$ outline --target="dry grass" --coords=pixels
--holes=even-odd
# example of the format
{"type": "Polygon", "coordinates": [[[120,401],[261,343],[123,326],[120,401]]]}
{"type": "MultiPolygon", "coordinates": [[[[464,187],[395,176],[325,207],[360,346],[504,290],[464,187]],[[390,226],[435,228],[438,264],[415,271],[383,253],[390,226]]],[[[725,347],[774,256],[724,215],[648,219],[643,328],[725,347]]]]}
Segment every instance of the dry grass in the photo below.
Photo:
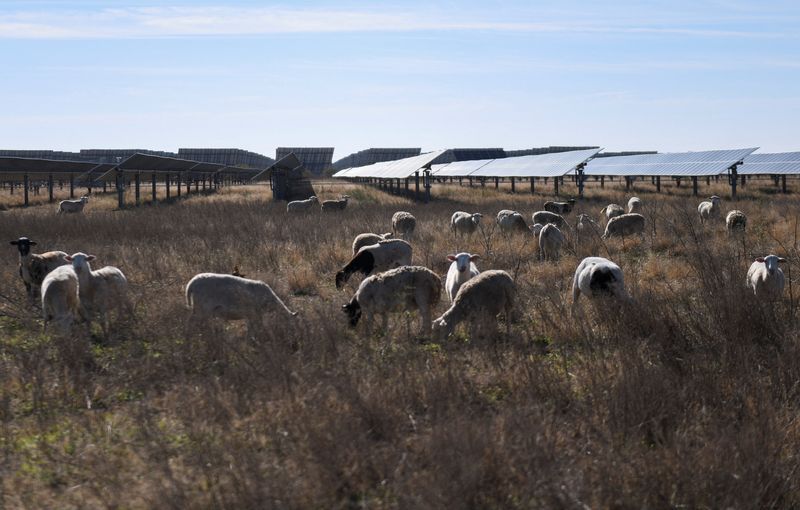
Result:
{"type": "MultiPolygon", "coordinates": [[[[121,266],[130,279],[136,303],[136,317],[117,325],[107,343],[97,334],[62,340],[41,335],[38,307],[28,303],[16,272],[16,251],[8,245],[0,278],[0,418],[2,422],[2,503],[10,507],[440,508],[621,507],[799,507],[800,377],[796,288],[774,307],[754,299],[742,285],[751,257],[773,252],[790,257],[787,274],[798,271],[797,224],[800,208],[794,196],[774,195],[768,185],[748,184],[736,206],[750,216],[745,240],[727,239],[720,224],[702,229],[690,187],[664,186],[664,194],[654,195],[650,184],[636,183],[652,226],[643,240],[586,241],[565,250],[559,263],[540,263],[531,237],[503,237],[491,225],[500,208],[517,209],[529,217],[548,196],[452,186],[435,188],[437,200],[425,206],[363,187],[325,185],[316,190],[322,199],[348,193],[352,204],[341,214],[286,217],[284,204],[270,203],[264,187],[234,188],[165,205],[115,211],[115,195],[93,197],[84,215],[56,216],[50,205],[0,212],[2,240],[25,235],[39,241],[38,248],[95,253],[100,263],[121,266]],[[519,296],[511,337],[474,341],[461,332],[439,345],[414,336],[417,318],[394,317],[387,332],[368,339],[349,329],[340,308],[357,286],[357,277],[344,292],[335,291],[333,273],[350,258],[352,237],[364,231],[388,232],[392,213],[401,208],[417,215],[414,261],[445,275],[448,252],[469,251],[481,254],[480,269],[507,269],[517,280],[519,296]],[[248,340],[241,324],[226,324],[187,338],[182,286],[198,271],[230,272],[236,264],[246,276],[267,281],[303,319],[291,328],[279,322],[248,340]],[[582,321],[570,319],[570,279],[580,258],[589,255],[609,256],[622,266],[635,303],[613,316],[587,306],[582,321]],[[483,232],[467,240],[453,239],[446,226],[455,209],[486,214],[483,232]]],[[[629,195],[617,182],[602,190],[593,183],[577,209],[594,215],[609,201],[624,203],[629,195]]],[[[702,186],[702,195],[720,194],[727,212],[725,185],[702,186]]]]}

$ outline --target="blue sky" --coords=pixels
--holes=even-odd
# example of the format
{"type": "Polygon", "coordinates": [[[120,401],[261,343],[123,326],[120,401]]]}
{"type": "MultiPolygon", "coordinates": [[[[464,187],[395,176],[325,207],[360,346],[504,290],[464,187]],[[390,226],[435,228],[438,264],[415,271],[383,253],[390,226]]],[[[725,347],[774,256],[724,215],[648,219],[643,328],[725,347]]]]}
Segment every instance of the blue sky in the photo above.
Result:
{"type": "Polygon", "coordinates": [[[800,2],[681,1],[579,2],[491,1],[382,3],[353,1],[265,2],[168,1],[29,1],[0,1],[0,98],[0,148],[18,149],[143,148],[175,150],[179,147],[238,147],[274,156],[275,146],[336,146],[336,158],[367,147],[413,146],[429,150],[452,147],[491,147],[520,148],[551,145],[600,145],[609,150],[644,150],[675,151],[760,146],[762,151],[800,150],[796,121],[800,116],[800,2]]]}

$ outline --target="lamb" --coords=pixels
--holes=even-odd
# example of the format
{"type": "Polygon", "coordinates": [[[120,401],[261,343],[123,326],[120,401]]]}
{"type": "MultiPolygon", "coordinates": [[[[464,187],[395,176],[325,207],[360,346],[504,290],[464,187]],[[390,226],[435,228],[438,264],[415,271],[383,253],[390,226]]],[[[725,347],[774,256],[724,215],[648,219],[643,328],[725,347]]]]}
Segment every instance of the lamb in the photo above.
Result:
{"type": "Polygon", "coordinates": [[[553,224],[547,224],[543,226],[540,224],[536,224],[531,227],[532,232],[538,237],[539,249],[540,257],[544,260],[558,260],[559,256],[560,250],[564,242],[564,237],[561,231],[553,224]]]}
{"type": "MultiPolygon", "coordinates": [[[[71,263],[79,282],[79,293],[81,306],[85,308],[89,314],[96,313],[100,316],[103,333],[107,338],[109,331],[109,309],[114,305],[117,310],[117,321],[121,318],[124,312],[133,314],[133,307],[127,295],[128,289],[128,281],[120,269],[112,266],[106,266],[97,270],[92,270],[90,264],[97,257],[79,252],[65,258],[71,263]]],[[[91,322],[90,315],[86,321],[91,322]]]]}
{"type": "Polygon", "coordinates": [[[367,233],[362,233],[355,237],[352,246],[353,255],[355,256],[362,247],[376,244],[381,241],[391,239],[393,233],[388,233],[381,234],[367,233]]]}
{"type": "Polygon", "coordinates": [[[578,266],[574,275],[572,289],[573,304],[574,308],[581,294],[585,294],[588,298],[610,297],[626,301],[629,297],[624,287],[624,280],[621,268],[616,264],[607,259],[600,257],[588,257],[583,259],[578,266]]]}
{"type": "Polygon", "coordinates": [[[561,215],[547,211],[540,211],[533,213],[532,218],[534,224],[538,223],[543,225],[548,224],[554,224],[560,228],[569,229],[569,225],[566,221],[561,215]]]}
{"type": "Polygon", "coordinates": [[[38,244],[26,237],[21,237],[9,244],[17,246],[19,253],[19,273],[24,283],[27,292],[30,297],[34,297],[36,292],[41,286],[46,275],[57,267],[69,264],[66,258],[68,254],[61,251],[52,251],[39,254],[31,254],[30,247],[38,244]]]}
{"type": "Polygon", "coordinates": [[[631,197],[628,202],[628,213],[637,213],[642,214],[642,201],[637,197],[631,197]]]}
{"type": "Polygon", "coordinates": [[[348,202],[349,196],[347,195],[341,195],[341,198],[338,200],[326,200],[322,202],[321,207],[322,212],[327,212],[343,210],[346,208],[348,202]]]}
{"type": "Polygon", "coordinates": [[[448,255],[446,259],[452,262],[448,270],[445,286],[448,297],[451,303],[452,303],[460,287],[465,283],[475,276],[477,276],[480,272],[474,263],[474,261],[480,258],[479,255],[462,252],[455,255],[448,255]]]}
{"type": "Polygon", "coordinates": [[[731,210],[726,217],[726,228],[729,235],[732,235],[738,232],[744,232],[746,228],[747,219],[746,214],[739,210],[731,210]]]}
{"type": "Polygon", "coordinates": [[[452,334],[460,322],[469,321],[471,326],[470,336],[479,336],[483,331],[492,336],[496,331],[496,318],[499,313],[504,312],[506,323],[506,333],[510,335],[511,321],[511,314],[515,301],[516,287],[511,277],[507,272],[500,270],[488,270],[472,278],[460,288],[450,308],[440,317],[434,320],[433,328],[437,338],[442,339],[452,334]]]}
{"type": "Polygon", "coordinates": [[[644,237],[645,219],[641,214],[633,213],[628,213],[610,219],[607,224],[602,239],[607,239],[613,236],[626,236],[639,233],[644,237]]]}
{"type": "Polygon", "coordinates": [[[718,219],[720,216],[720,197],[716,196],[710,196],[709,200],[701,202],[698,207],[698,212],[702,223],[704,223],[710,219],[718,219]]]}
{"type": "Polygon", "coordinates": [[[394,212],[392,219],[392,224],[393,234],[400,237],[402,239],[407,240],[411,238],[415,229],[416,223],[416,218],[410,213],[403,211],[394,212]]]}
{"type": "Polygon", "coordinates": [[[748,287],[753,289],[755,296],[759,298],[765,298],[771,300],[779,299],[782,295],[785,283],[785,277],[783,271],[777,265],[787,260],[772,254],[767,256],[756,258],[748,270],[746,283],[748,287]]]}
{"type": "Polygon", "coordinates": [[[45,277],[42,283],[42,307],[44,322],[43,331],[46,331],[49,324],[54,324],[58,331],[63,334],[67,334],[75,318],[79,315],[84,316],[79,297],[79,282],[78,277],[71,265],[64,265],[56,268],[45,277]]]}
{"type": "Polygon", "coordinates": [[[518,212],[511,210],[502,210],[498,213],[496,221],[502,233],[523,232],[527,232],[528,228],[523,216],[518,212]]]}
{"type": "Polygon", "coordinates": [[[621,215],[625,213],[625,209],[621,206],[617,204],[613,203],[609,204],[600,211],[601,216],[606,216],[607,221],[613,218],[621,215]]]}
{"type": "Polygon", "coordinates": [[[305,200],[300,200],[288,202],[287,207],[287,213],[301,213],[309,211],[318,203],[318,199],[316,196],[312,196],[305,200]]]}
{"type": "Polygon", "coordinates": [[[421,321],[421,335],[430,335],[432,309],[439,303],[442,285],[440,277],[427,268],[419,266],[404,266],[371,276],[362,281],[358,289],[348,304],[343,305],[343,310],[348,315],[350,326],[355,327],[363,314],[365,318],[365,335],[370,336],[375,315],[382,315],[382,329],[386,330],[388,323],[388,313],[395,311],[406,311],[419,310],[421,321]]]}
{"type": "Polygon", "coordinates": [[[201,273],[194,276],[186,285],[185,294],[187,307],[192,311],[190,320],[194,324],[202,323],[213,316],[225,320],[247,320],[248,331],[255,331],[261,318],[263,325],[268,326],[266,313],[275,310],[283,312],[286,317],[295,317],[297,313],[290,310],[266,282],[226,274],[208,273],[201,273]]]}
{"type": "Polygon", "coordinates": [[[543,207],[545,211],[560,214],[567,214],[571,212],[575,204],[575,199],[570,199],[566,202],[555,202],[551,201],[545,202],[543,207]]]}
{"type": "Polygon", "coordinates": [[[477,213],[469,213],[461,211],[456,211],[451,218],[451,229],[454,233],[461,234],[471,234],[475,232],[479,225],[483,214],[477,213]]]}
{"type": "Polygon", "coordinates": [[[353,273],[360,272],[366,276],[370,275],[374,271],[379,272],[411,264],[412,254],[412,247],[407,241],[392,239],[381,241],[372,245],[362,247],[352,259],[337,273],[335,278],[336,288],[340,289],[353,273]]]}
{"type": "Polygon", "coordinates": [[[89,200],[89,196],[83,196],[79,199],[75,200],[62,200],[59,204],[58,208],[57,213],[78,213],[83,211],[84,207],[89,200]]]}

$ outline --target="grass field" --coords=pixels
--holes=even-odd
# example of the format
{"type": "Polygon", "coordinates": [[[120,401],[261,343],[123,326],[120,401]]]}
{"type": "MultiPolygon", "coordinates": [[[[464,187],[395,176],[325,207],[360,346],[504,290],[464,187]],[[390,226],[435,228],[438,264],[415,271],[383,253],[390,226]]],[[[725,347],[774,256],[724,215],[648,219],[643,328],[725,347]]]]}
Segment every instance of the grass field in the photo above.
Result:
{"type": "MultiPolygon", "coordinates": [[[[493,217],[505,208],[521,211],[527,219],[551,197],[477,187],[437,186],[427,206],[361,186],[324,184],[316,189],[321,199],[350,194],[349,208],[339,214],[287,217],[284,203],[273,203],[265,186],[226,188],[214,195],[194,195],[172,203],[116,211],[116,195],[94,195],[83,215],[56,215],[52,204],[0,211],[0,230],[7,249],[0,268],[0,396],[2,506],[61,508],[585,508],[624,507],[797,508],[800,504],[800,350],[797,313],[798,229],[800,201],[766,181],[748,183],[733,204],[726,184],[701,185],[701,198],[715,193],[723,197],[723,214],[734,207],[748,213],[747,236],[729,239],[721,222],[702,228],[690,186],[665,185],[661,194],[642,182],[628,194],[620,184],[591,185],[571,216],[586,211],[596,219],[607,202],[625,203],[634,192],[643,200],[649,228],[644,239],[571,241],[558,263],[539,262],[534,237],[501,237],[493,217]],[[368,339],[348,327],[341,309],[361,280],[355,276],[344,291],[335,290],[334,273],[350,259],[352,239],[361,232],[389,232],[394,211],[410,210],[418,219],[413,262],[445,275],[448,252],[480,253],[479,269],[504,269],[514,277],[518,291],[511,336],[471,340],[463,330],[439,343],[417,336],[418,317],[393,316],[388,330],[368,339]],[[39,305],[29,303],[17,273],[17,251],[6,242],[24,235],[38,241],[37,252],[53,249],[97,255],[96,265],[120,266],[131,282],[136,314],[115,324],[107,341],[96,326],[91,337],[59,338],[42,335],[39,305]],[[254,339],[247,338],[242,324],[222,324],[189,338],[182,286],[197,272],[231,272],[236,265],[246,276],[266,281],[301,318],[290,326],[278,318],[254,339]],[[585,304],[581,319],[571,318],[571,278],[580,259],[590,255],[606,256],[621,265],[633,302],[615,314],[585,304]],[[770,253],[786,256],[787,287],[781,303],[760,302],[743,284],[751,259],[770,253]],[[485,214],[482,232],[463,242],[449,234],[449,218],[456,209],[485,214]]],[[[435,316],[447,308],[444,294],[435,316]]]]}

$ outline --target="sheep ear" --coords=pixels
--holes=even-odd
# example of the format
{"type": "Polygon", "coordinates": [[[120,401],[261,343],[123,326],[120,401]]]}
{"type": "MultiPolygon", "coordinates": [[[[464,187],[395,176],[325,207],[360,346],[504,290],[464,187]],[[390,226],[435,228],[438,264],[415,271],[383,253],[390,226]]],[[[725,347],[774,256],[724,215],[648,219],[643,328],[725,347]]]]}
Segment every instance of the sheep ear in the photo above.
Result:
{"type": "Polygon", "coordinates": [[[786,262],[786,259],[781,257],[781,258],[778,259],[778,262],[786,262]]]}
{"type": "Polygon", "coordinates": [[[97,258],[93,255],[88,255],[86,258],[87,261],[92,261],[96,259],[97,258]]]}
{"type": "Polygon", "coordinates": [[[764,262],[764,258],[763,257],[759,257],[754,260],[757,262],[763,263],[764,262]]]}
{"type": "Polygon", "coordinates": [[[29,241],[29,245],[34,246],[38,244],[34,241],[29,241]]]}
{"type": "Polygon", "coordinates": [[[470,261],[474,261],[480,259],[480,255],[476,254],[470,256],[470,261]]]}
{"type": "Polygon", "coordinates": [[[18,241],[14,240],[16,241],[11,241],[10,244],[13,245],[18,245],[18,241]]]}
{"type": "Polygon", "coordinates": [[[447,257],[446,257],[448,261],[455,261],[456,259],[455,255],[450,254],[452,255],[447,255],[447,257]]]}

